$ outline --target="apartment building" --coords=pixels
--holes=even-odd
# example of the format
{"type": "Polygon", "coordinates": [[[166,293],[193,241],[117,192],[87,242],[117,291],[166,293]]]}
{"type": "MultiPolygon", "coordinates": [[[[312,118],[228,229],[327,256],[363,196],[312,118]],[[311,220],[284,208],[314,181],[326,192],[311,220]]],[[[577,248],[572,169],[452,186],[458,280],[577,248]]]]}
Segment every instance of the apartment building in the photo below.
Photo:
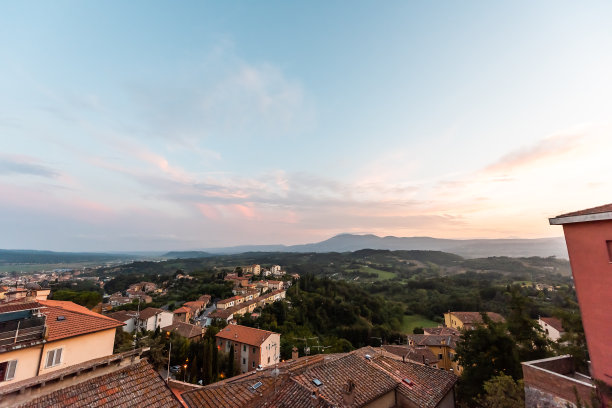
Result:
{"type": "Polygon", "coordinates": [[[242,373],[255,370],[259,367],[265,367],[276,364],[280,361],[280,334],[269,331],[238,325],[230,324],[220,331],[216,336],[218,349],[228,353],[233,345],[234,349],[234,357],[236,361],[236,365],[242,373]]]}
{"type": "Polygon", "coordinates": [[[93,312],[71,302],[46,300],[48,301],[25,301],[13,302],[0,305],[0,388],[15,382],[46,374],[93,359],[112,355],[116,328],[123,326],[122,322],[93,312]]]}

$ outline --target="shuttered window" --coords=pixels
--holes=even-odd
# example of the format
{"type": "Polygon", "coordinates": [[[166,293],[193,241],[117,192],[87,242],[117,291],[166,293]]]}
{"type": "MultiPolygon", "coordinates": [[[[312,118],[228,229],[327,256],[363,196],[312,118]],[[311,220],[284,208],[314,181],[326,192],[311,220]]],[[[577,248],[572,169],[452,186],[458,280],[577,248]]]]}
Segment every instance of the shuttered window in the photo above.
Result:
{"type": "Polygon", "coordinates": [[[15,373],[17,364],[17,360],[13,360],[8,362],[6,374],[4,379],[7,380],[11,380],[15,377],[15,373]]]}
{"type": "Polygon", "coordinates": [[[12,361],[7,361],[0,363],[0,381],[6,381],[14,379],[17,364],[17,360],[10,360],[12,361]]]}
{"type": "Polygon", "coordinates": [[[46,361],[45,368],[53,367],[59,365],[61,362],[62,353],[62,349],[60,347],[59,349],[51,350],[47,352],[47,356],[46,361]]]}

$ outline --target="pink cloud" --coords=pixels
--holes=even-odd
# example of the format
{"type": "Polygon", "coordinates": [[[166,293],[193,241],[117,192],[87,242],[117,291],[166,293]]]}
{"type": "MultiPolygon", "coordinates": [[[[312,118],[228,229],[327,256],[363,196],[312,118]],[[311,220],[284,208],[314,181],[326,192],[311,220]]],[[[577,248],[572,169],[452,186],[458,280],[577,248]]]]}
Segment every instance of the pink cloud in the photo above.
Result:
{"type": "Polygon", "coordinates": [[[207,218],[214,220],[217,220],[221,218],[221,213],[212,205],[201,203],[196,203],[196,207],[198,208],[199,212],[207,218]]]}
{"type": "Polygon", "coordinates": [[[486,167],[483,172],[494,173],[503,173],[510,172],[518,168],[537,164],[545,160],[560,158],[578,148],[583,137],[583,134],[563,134],[545,138],[530,146],[526,147],[510,152],[502,157],[496,162],[486,167]]]}
{"type": "Polygon", "coordinates": [[[249,204],[245,205],[241,204],[233,204],[232,207],[240,214],[244,217],[249,219],[253,219],[256,217],[255,210],[249,204]]]}

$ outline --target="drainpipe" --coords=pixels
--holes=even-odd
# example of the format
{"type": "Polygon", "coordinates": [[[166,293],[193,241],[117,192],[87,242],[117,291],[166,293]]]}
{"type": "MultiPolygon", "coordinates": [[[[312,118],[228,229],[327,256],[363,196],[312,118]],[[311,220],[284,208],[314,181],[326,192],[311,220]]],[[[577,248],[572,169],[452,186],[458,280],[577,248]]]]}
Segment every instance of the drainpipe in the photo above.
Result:
{"type": "Polygon", "coordinates": [[[44,347],[45,346],[44,342],[41,348],[39,356],[37,372],[36,376],[40,375],[41,367],[41,365],[43,357],[44,347]]]}
{"type": "MultiPolygon", "coordinates": [[[[44,350],[46,342],[44,342],[41,347],[41,349],[38,362],[37,375],[36,373],[37,376],[40,375],[42,359],[43,359],[44,350]]],[[[45,324],[43,331],[44,329],[43,336],[43,342],[45,338],[46,340],[48,328],[45,324]]]]}

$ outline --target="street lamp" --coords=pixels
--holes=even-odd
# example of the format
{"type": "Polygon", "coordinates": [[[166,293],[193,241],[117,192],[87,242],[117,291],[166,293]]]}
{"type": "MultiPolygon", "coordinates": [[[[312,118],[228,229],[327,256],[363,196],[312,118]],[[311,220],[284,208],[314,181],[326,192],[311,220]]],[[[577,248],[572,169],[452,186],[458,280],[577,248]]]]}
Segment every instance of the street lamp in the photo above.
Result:
{"type": "Polygon", "coordinates": [[[184,372],[184,382],[186,382],[186,378],[187,364],[185,364],[184,366],[183,364],[184,372]]]}

